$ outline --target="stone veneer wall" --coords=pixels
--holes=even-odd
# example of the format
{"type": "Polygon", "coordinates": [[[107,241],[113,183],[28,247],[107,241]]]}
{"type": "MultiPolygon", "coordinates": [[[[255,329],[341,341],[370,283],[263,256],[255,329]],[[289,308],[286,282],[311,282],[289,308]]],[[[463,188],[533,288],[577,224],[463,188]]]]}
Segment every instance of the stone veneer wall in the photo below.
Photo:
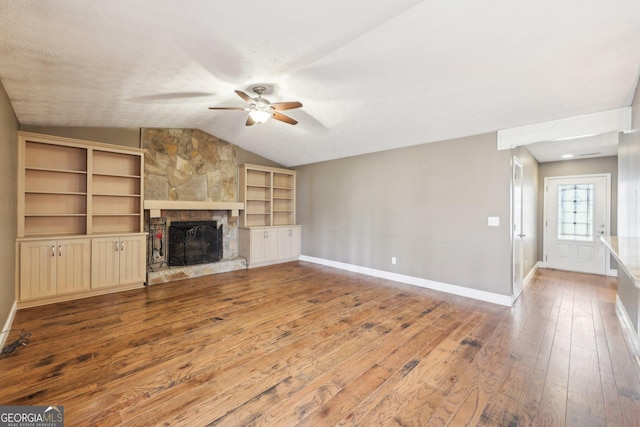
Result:
{"type": "MultiPolygon", "coordinates": [[[[150,200],[233,202],[238,200],[238,183],[237,147],[197,129],[142,129],[142,147],[146,149],[144,178],[145,199],[150,200]]],[[[201,220],[214,220],[223,225],[224,259],[234,258],[238,256],[238,229],[237,218],[231,217],[227,211],[174,211],[169,210],[161,212],[167,219],[167,227],[172,221],[201,220]]],[[[144,212],[147,220],[148,212],[144,212]]]]}
{"type": "Polygon", "coordinates": [[[197,129],[142,129],[142,147],[148,151],[145,157],[145,199],[152,200],[234,202],[238,200],[238,186],[237,147],[197,129]]]}

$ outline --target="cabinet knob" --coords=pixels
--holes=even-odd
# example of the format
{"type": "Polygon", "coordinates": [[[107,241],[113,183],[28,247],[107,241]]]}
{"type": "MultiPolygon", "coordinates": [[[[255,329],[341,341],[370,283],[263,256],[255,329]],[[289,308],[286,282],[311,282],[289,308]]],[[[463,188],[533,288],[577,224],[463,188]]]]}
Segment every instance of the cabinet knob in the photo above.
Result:
{"type": "Polygon", "coordinates": [[[125,250],[125,247],[124,242],[121,241],[120,244],[120,250],[123,251],[125,250]]]}
{"type": "Polygon", "coordinates": [[[58,255],[61,256],[62,256],[62,245],[59,245],[58,250],[58,255]]]}
{"type": "Polygon", "coordinates": [[[118,252],[119,250],[118,242],[116,240],[115,247],[115,251],[118,252]]]}
{"type": "Polygon", "coordinates": [[[51,256],[54,257],[55,257],[55,245],[52,245],[51,248],[51,256]]]}

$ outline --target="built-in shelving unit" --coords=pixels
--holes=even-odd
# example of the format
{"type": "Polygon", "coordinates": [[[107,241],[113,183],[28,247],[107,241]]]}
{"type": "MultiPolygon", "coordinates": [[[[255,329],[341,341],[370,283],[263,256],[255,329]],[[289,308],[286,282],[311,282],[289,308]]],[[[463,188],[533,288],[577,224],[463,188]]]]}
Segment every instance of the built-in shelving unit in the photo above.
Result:
{"type": "Polygon", "coordinates": [[[251,168],[248,164],[241,167],[240,187],[240,200],[245,202],[245,208],[241,217],[241,226],[271,226],[272,190],[272,172],[267,170],[251,168]]]}
{"type": "Polygon", "coordinates": [[[139,156],[135,155],[97,150],[93,150],[92,193],[92,216],[91,226],[94,234],[133,232],[141,230],[142,207],[142,175],[141,164],[139,156]]]}
{"type": "Polygon", "coordinates": [[[295,225],[295,192],[296,172],[284,169],[245,164],[240,167],[240,200],[245,203],[245,208],[241,217],[241,227],[269,226],[282,225],[295,225]]]}
{"type": "Polygon", "coordinates": [[[240,214],[239,249],[240,254],[246,258],[248,267],[253,267],[281,262],[290,261],[298,258],[301,251],[301,227],[296,225],[295,199],[296,191],[296,172],[291,170],[249,164],[245,164],[240,167],[240,201],[244,203],[244,211],[240,214]]]}
{"type": "Polygon", "coordinates": [[[37,142],[27,141],[24,146],[24,173],[22,181],[23,189],[21,222],[18,226],[18,236],[24,236],[70,235],[86,234],[87,200],[87,149],[59,146],[37,142]]]}
{"type": "Polygon", "coordinates": [[[290,173],[274,172],[273,175],[273,193],[272,197],[273,201],[273,225],[291,225],[295,224],[295,174],[290,173]]]}
{"type": "MultiPolygon", "coordinates": [[[[34,305],[119,290],[125,285],[129,287],[142,285],[145,279],[145,251],[143,227],[143,188],[144,150],[19,131],[18,164],[17,261],[19,265],[16,286],[19,306],[34,305]],[[132,239],[137,243],[120,246],[112,245],[120,257],[125,249],[131,273],[118,283],[118,289],[91,283],[91,271],[100,268],[95,253],[92,261],[90,253],[94,237],[112,237],[121,243],[132,239]],[[64,271],[83,272],[70,275],[64,271]]],[[[99,264],[104,265],[104,258],[99,264]]]]}

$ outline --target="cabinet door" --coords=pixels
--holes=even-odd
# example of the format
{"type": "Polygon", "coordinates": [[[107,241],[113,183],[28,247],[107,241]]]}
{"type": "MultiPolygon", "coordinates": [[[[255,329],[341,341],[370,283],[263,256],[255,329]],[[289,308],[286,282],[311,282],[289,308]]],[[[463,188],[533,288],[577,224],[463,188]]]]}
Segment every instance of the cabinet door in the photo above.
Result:
{"type": "Polygon", "coordinates": [[[20,244],[20,300],[26,300],[41,297],[56,295],[56,241],[52,240],[50,241],[45,241],[25,242],[20,244]]]}
{"type": "Polygon", "coordinates": [[[120,240],[116,237],[107,237],[103,238],[96,238],[92,239],[91,250],[91,287],[94,288],[106,287],[119,285],[120,281],[120,274],[119,270],[120,258],[120,240]]]}
{"type": "Polygon", "coordinates": [[[290,260],[297,259],[301,253],[301,231],[300,227],[293,227],[289,228],[282,228],[278,229],[278,260],[290,260]]]}
{"type": "Polygon", "coordinates": [[[146,236],[127,236],[120,239],[120,253],[119,284],[137,283],[144,282],[146,278],[146,236]]]}
{"type": "Polygon", "coordinates": [[[90,272],[91,264],[90,251],[91,247],[89,239],[75,239],[71,240],[58,240],[55,248],[57,261],[56,288],[58,294],[80,291],[90,289],[90,272]]]}
{"type": "Polygon", "coordinates": [[[277,260],[278,256],[278,234],[277,229],[270,228],[265,230],[265,236],[264,241],[265,249],[265,253],[267,257],[266,261],[273,261],[277,260]]]}
{"type": "Polygon", "coordinates": [[[256,264],[266,262],[275,261],[277,257],[278,246],[276,229],[266,228],[251,229],[251,261],[250,259],[251,264],[256,264]]]}

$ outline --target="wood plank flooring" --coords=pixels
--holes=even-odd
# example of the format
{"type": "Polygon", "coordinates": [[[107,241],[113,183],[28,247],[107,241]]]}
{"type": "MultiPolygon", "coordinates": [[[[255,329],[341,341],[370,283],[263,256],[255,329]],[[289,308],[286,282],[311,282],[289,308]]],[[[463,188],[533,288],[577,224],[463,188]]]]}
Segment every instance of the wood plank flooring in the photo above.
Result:
{"type": "Polygon", "coordinates": [[[67,426],[167,425],[176,426],[319,426],[348,425],[371,426],[640,426],[640,375],[615,314],[616,279],[540,269],[512,309],[302,262],[297,262],[258,269],[234,272],[18,311],[13,327],[34,333],[30,344],[0,361],[0,405],[64,405],[67,426]]]}

